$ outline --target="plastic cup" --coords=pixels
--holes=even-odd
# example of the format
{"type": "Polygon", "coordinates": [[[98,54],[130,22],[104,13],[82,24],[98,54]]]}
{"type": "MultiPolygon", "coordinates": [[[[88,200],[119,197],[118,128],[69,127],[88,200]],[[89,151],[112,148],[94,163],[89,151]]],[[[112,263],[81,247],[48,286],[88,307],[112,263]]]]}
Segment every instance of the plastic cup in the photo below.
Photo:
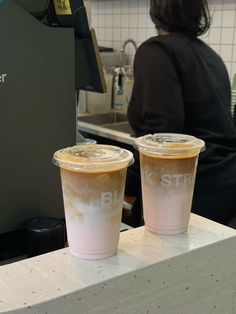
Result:
{"type": "Polygon", "coordinates": [[[205,147],[205,142],[193,136],[182,134],[156,133],[158,134],[149,134],[136,139],[135,144],[139,151],[140,158],[141,178],[142,187],[143,209],[145,225],[146,229],[154,233],[165,234],[178,234],[186,231],[189,223],[192,202],[198,158],[199,154],[205,147]]]}
{"type": "Polygon", "coordinates": [[[122,208],[127,167],[133,162],[133,154],[126,150],[115,146],[92,144],[85,144],[58,150],[54,155],[53,162],[60,167],[63,196],[69,248],[72,254],[84,259],[102,259],[116,254],[119,240],[122,208]]]}

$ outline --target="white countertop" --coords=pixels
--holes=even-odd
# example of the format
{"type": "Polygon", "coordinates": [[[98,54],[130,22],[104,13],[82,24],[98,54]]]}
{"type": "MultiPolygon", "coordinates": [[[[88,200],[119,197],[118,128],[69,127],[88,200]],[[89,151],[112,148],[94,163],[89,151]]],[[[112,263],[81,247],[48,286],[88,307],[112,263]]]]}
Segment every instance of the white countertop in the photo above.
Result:
{"type": "MultiPolygon", "coordinates": [[[[0,313],[53,313],[57,314],[68,313],[110,313],[160,313],[151,309],[144,312],[141,305],[135,310],[135,304],[129,305],[129,299],[126,300],[130,310],[125,309],[121,296],[125,288],[127,290],[125,298],[132,297],[133,292],[138,295],[142,286],[148,291],[143,284],[135,286],[136,281],[145,279],[145,283],[149,284],[156,275],[164,274],[166,267],[173,278],[178,279],[179,273],[176,267],[172,267],[176,258],[184,258],[186,269],[192,265],[197,258],[188,263],[188,255],[204,252],[197,267],[209,268],[207,258],[212,258],[213,254],[209,250],[223,249],[228,254],[228,246],[236,242],[236,231],[232,229],[192,214],[188,232],[180,235],[174,236],[155,235],[146,231],[144,227],[129,230],[121,233],[118,255],[99,261],[90,261],[82,260],[71,255],[68,248],[60,250],[0,267],[0,313]],[[154,271],[155,267],[165,267],[161,273],[154,271]],[[114,290],[116,288],[118,297],[114,302],[114,290]],[[107,308],[103,308],[105,302],[107,308]],[[113,307],[109,307],[110,302],[113,307]]],[[[168,278],[160,280],[160,285],[164,287],[164,281],[168,282],[168,278]]],[[[187,277],[189,288],[194,283],[187,277]]],[[[236,273],[234,273],[235,286],[234,290],[236,294],[236,273]]],[[[232,266],[236,269],[236,258],[232,266]]],[[[198,312],[186,312],[181,313],[193,314],[198,312]]],[[[143,293],[143,301],[148,298],[143,293]]],[[[220,255],[223,259],[225,254],[219,252],[220,255]]],[[[162,310],[164,314],[173,314],[162,310]]],[[[221,266],[217,264],[216,269],[221,266]]],[[[179,314],[180,312],[172,312],[179,314]]],[[[208,271],[213,272],[213,269],[208,271]]]]}

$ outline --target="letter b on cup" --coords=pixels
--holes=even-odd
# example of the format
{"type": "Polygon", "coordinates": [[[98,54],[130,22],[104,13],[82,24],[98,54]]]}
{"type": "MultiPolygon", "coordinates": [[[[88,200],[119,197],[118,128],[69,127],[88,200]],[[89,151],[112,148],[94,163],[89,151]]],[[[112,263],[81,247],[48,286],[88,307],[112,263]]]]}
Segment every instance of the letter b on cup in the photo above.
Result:
{"type": "Polygon", "coordinates": [[[117,199],[117,191],[113,191],[115,192],[102,192],[101,197],[101,205],[104,206],[111,206],[117,199]]]}

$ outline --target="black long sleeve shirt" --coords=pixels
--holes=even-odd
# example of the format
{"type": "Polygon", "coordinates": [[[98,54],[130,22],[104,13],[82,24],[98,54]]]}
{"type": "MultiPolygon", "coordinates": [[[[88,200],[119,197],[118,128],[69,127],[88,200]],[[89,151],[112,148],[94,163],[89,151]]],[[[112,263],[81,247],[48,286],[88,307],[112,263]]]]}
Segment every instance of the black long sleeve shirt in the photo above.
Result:
{"type": "Polygon", "coordinates": [[[142,44],[137,51],[134,64],[134,87],[128,111],[128,119],[137,137],[148,133],[165,132],[183,133],[193,135],[204,140],[206,144],[206,151],[200,154],[196,183],[196,188],[215,191],[223,189],[236,184],[236,133],[230,111],[230,105],[231,93],[229,77],[223,61],[212,49],[199,39],[192,39],[176,32],[169,35],[153,37],[142,44]]]}

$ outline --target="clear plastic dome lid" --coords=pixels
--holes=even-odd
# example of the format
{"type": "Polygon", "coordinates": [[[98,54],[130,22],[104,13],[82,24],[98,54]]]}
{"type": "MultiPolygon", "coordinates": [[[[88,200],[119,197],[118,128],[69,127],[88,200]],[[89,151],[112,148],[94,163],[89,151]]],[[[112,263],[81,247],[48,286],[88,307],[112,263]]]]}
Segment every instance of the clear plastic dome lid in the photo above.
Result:
{"type": "Polygon", "coordinates": [[[140,137],[135,140],[135,146],[139,151],[148,152],[152,154],[170,155],[193,154],[197,154],[205,149],[205,142],[202,140],[190,135],[173,133],[157,133],[153,134],[150,134],[140,137]]]}
{"type": "Polygon", "coordinates": [[[127,150],[116,146],[95,144],[79,145],[58,150],[54,153],[53,160],[54,164],[60,167],[77,171],[87,170],[88,171],[105,170],[111,168],[120,168],[127,167],[133,163],[133,154],[127,150]]]}

